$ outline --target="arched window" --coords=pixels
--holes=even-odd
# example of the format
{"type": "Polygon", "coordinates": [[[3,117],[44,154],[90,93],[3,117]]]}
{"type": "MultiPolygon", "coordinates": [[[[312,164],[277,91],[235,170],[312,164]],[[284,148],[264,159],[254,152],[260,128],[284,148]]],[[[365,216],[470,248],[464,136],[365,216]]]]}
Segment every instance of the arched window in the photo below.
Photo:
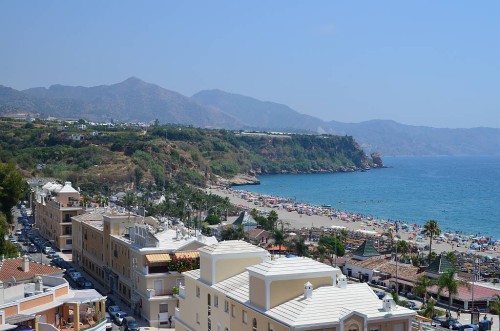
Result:
{"type": "Polygon", "coordinates": [[[252,323],[252,331],[257,331],[257,322],[256,318],[253,318],[252,323]]]}

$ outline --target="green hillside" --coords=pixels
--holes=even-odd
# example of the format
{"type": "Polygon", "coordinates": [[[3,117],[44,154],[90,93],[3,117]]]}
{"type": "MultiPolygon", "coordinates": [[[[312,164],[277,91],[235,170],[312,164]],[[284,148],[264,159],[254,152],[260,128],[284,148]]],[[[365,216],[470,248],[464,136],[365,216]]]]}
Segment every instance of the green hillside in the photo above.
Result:
{"type": "Polygon", "coordinates": [[[71,181],[83,189],[105,191],[120,189],[126,190],[138,187],[162,187],[174,183],[185,183],[203,187],[208,183],[217,183],[223,178],[230,178],[239,174],[257,175],[262,174],[352,171],[374,167],[374,163],[350,136],[312,135],[279,135],[256,133],[248,133],[174,126],[153,126],[149,127],[127,126],[94,126],[87,124],[85,128],[78,127],[78,123],[54,123],[38,121],[31,123],[3,119],[0,123],[0,162],[15,161],[26,175],[51,177],[71,181]]]}

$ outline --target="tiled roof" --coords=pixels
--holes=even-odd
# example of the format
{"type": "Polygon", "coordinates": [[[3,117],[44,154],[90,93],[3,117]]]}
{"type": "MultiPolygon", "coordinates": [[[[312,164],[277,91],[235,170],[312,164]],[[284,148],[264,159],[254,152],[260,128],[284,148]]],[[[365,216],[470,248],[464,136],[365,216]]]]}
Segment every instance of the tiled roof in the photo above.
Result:
{"type": "Polygon", "coordinates": [[[227,241],[223,241],[216,244],[206,246],[199,249],[200,253],[201,252],[212,254],[218,254],[241,253],[267,253],[265,250],[256,246],[241,240],[229,240],[227,241]]]}
{"type": "Polygon", "coordinates": [[[29,261],[29,271],[27,272],[23,271],[22,268],[24,262],[23,258],[16,258],[14,259],[6,259],[0,263],[0,281],[10,281],[14,277],[17,281],[30,279],[37,275],[49,275],[62,274],[65,270],[40,263],[29,261]]]}
{"type": "Polygon", "coordinates": [[[354,257],[355,256],[367,257],[380,256],[380,254],[375,248],[369,240],[365,240],[353,253],[354,257]]]}
{"type": "Polygon", "coordinates": [[[247,268],[248,271],[265,276],[284,275],[299,275],[304,274],[304,275],[322,272],[330,272],[333,274],[338,270],[332,267],[309,258],[297,257],[293,258],[281,258],[276,260],[268,261],[248,267],[247,268]]]}
{"type": "MultiPolygon", "coordinates": [[[[306,299],[301,295],[295,298],[273,308],[266,312],[267,315],[289,325],[297,327],[315,326],[319,329],[326,325],[330,326],[334,323],[338,323],[341,318],[352,312],[356,312],[367,315],[369,319],[377,319],[382,318],[388,313],[381,308],[383,304],[365,282],[360,284],[348,284],[346,288],[341,288],[334,286],[324,286],[314,289],[311,297],[306,299]]],[[[403,307],[398,306],[395,310],[391,311],[392,316],[411,316],[416,314],[415,312],[403,307]]]]}
{"type": "MultiPolygon", "coordinates": [[[[396,266],[395,262],[386,259],[382,257],[374,257],[361,261],[353,259],[346,262],[346,267],[349,268],[349,264],[358,266],[369,270],[373,270],[375,269],[383,273],[390,274],[394,276],[396,273],[396,266]]],[[[417,275],[419,268],[412,265],[398,263],[398,277],[414,281],[419,276],[417,275]]]]}
{"type": "MultiPolygon", "coordinates": [[[[462,301],[466,300],[471,301],[472,299],[472,293],[474,290],[474,300],[484,300],[492,298],[496,295],[500,295],[500,289],[490,286],[479,284],[470,284],[470,289],[465,286],[459,286],[458,290],[458,294],[453,296],[456,301],[457,299],[462,301]]],[[[438,293],[438,286],[432,286],[427,290],[431,293],[438,293]]],[[[441,291],[441,296],[448,297],[448,291],[446,290],[441,291]]]]}
{"type": "Polygon", "coordinates": [[[441,254],[433,260],[427,268],[426,271],[427,272],[435,274],[441,274],[451,270],[455,269],[454,265],[450,262],[444,254],[441,254]]]}
{"type": "Polygon", "coordinates": [[[237,219],[233,222],[233,225],[254,226],[255,226],[258,224],[250,214],[245,211],[241,212],[237,219]]]}

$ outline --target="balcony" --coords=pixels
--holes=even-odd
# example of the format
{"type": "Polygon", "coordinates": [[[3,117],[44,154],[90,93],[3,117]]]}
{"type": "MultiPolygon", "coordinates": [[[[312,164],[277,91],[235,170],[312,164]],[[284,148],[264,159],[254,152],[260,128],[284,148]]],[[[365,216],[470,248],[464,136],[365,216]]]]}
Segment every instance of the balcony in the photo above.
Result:
{"type": "Polygon", "coordinates": [[[162,290],[154,289],[147,289],[148,295],[149,293],[148,297],[150,298],[162,296],[172,296],[173,294],[173,293],[172,289],[160,289],[162,290]]]}
{"type": "Polygon", "coordinates": [[[178,293],[179,298],[184,299],[185,299],[185,286],[181,285],[179,287],[179,295],[178,293]]]}

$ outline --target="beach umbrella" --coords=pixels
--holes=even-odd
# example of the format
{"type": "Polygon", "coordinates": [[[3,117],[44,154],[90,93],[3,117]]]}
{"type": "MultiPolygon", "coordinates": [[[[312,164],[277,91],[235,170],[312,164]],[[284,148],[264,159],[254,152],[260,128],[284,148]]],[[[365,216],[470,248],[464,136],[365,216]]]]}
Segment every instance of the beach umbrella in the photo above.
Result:
{"type": "Polygon", "coordinates": [[[494,258],[493,257],[489,255],[486,255],[486,258],[490,260],[494,258]]]}

